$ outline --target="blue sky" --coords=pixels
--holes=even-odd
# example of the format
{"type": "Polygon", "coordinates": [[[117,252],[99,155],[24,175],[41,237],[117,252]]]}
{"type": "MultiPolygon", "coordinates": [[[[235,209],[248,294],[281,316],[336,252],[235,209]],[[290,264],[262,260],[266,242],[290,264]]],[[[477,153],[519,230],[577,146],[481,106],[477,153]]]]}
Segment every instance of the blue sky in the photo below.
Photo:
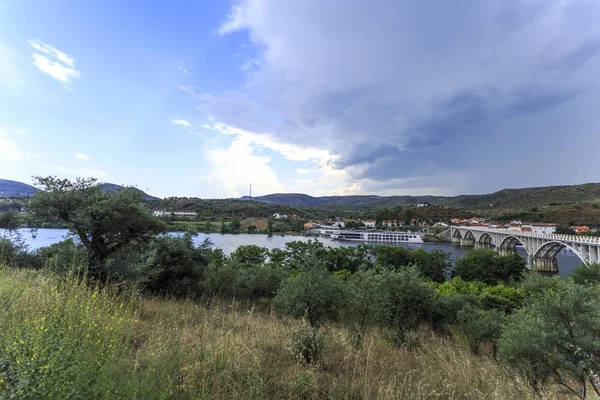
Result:
{"type": "Polygon", "coordinates": [[[31,182],[31,175],[93,176],[102,181],[135,185],[157,196],[235,197],[247,194],[251,182],[254,194],[302,192],[314,195],[347,194],[438,194],[485,193],[505,188],[600,181],[600,91],[600,2],[593,0],[392,1],[245,0],[232,2],[207,0],[163,2],[0,0],[0,178],[31,182]]]}

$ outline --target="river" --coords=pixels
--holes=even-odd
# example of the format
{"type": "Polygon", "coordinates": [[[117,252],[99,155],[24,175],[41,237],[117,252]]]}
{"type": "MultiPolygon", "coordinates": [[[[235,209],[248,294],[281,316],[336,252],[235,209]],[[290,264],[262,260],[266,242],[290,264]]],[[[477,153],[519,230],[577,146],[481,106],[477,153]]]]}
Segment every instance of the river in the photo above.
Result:
{"type": "MultiPolygon", "coordinates": [[[[194,243],[199,246],[207,237],[215,247],[220,248],[228,255],[238,247],[244,245],[255,245],[269,249],[284,248],[286,243],[293,241],[306,241],[314,239],[310,237],[289,235],[283,236],[274,235],[270,237],[266,235],[256,234],[240,234],[200,233],[194,237],[194,243]]],[[[20,232],[30,248],[35,249],[53,244],[63,240],[67,237],[68,229],[38,229],[36,235],[32,237],[29,229],[21,229],[20,232]]],[[[422,248],[428,251],[439,250],[450,253],[453,259],[463,256],[469,249],[452,243],[426,243],[422,244],[398,244],[406,248],[413,249],[422,248]]],[[[564,278],[581,264],[581,260],[571,251],[562,251],[557,257],[559,268],[559,275],[564,278]]],[[[362,243],[336,241],[329,238],[320,237],[316,239],[330,247],[349,246],[356,246],[362,243]]],[[[516,249],[522,257],[526,255],[523,249],[516,249]]]]}

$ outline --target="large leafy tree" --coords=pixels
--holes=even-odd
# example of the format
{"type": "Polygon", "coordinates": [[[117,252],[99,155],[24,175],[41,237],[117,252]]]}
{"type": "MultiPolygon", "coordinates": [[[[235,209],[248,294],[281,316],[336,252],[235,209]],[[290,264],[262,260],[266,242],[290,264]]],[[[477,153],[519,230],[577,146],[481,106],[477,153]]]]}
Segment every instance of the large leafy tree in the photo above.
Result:
{"type": "Polygon", "coordinates": [[[35,218],[45,221],[56,219],[63,220],[68,226],[72,234],[78,238],[87,250],[91,275],[99,273],[99,268],[109,257],[129,244],[141,244],[165,230],[165,225],[144,207],[140,192],[132,189],[114,190],[104,191],[94,178],[78,178],[74,181],[50,176],[48,177],[34,177],[34,183],[40,189],[31,200],[29,206],[35,218]]]}

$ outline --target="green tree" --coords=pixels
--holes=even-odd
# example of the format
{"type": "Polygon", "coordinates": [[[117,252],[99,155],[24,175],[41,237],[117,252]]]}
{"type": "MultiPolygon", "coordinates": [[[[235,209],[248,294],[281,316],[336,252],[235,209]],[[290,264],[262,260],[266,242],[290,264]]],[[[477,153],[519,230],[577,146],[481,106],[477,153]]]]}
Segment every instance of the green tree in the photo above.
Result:
{"type": "Polygon", "coordinates": [[[570,276],[575,283],[584,285],[587,284],[600,284],[600,264],[597,263],[593,263],[589,265],[583,264],[574,270],[570,276]]]}
{"type": "Polygon", "coordinates": [[[531,304],[517,311],[513,314],[509,324],[503,330],[500,341],[500,359],[521,371],[535,388],[540,389],[549,379],[565,387],[574,394],[582,398],[586,397],[586,382],[600,365],[600,301],[597,287],[588,287],[579,285],[571,281],[560,281],[557,288],[543,292],[534,298],[531,304]]]}
{"type": "Polygon", "coordinates": [[[230,229],[231,233],[239,233],[241,226],[241,224],[239,218],[233,218],[231,221],[230,225],[230,229]]]}
{"type": "Polygon", "coordinates": [[[267,232],[269,236],[271,236],[273,232],[273,220],[271,219],[270,218],[267,222],[267,232]]]}
{"type": "Polygon", "coordinates": [[[346,303],[345,288],[342,280],[336,278],[327,270],[323,261],[315,256],[310,256],[296,264],[298,268],[287,280],[283,281],[274,300],[276,308],[285,314],[295,317],[301,317],[305,316],[312,327],[318,327],[328,320],[336,320],[346,303]]]}
{"type": "Polygon", "coordinates": [[[212,222],[210,221],[206,221],[204,225],[204,231],[207,232],[211,232],[212,230],[212,222]]]}
{"type": "Polygon", "coordinates": [[[468,339],[471,348],[474,354],[478,354],[482,343],[490,343],[492,346],[494,359],[496,359],[498,343],[502,329],[505,324],[505,315],[497,310],[486,310],[475,307],[470,304],[466,304],[457,314],[457,319],[468,339]]]}
{"type": "Polygon", "coordinates": [[[235,261],[243,266],[258,266],[264,264],[269,254],[268,249],[254,245],[243,245],[245,246],[240,246],[230,255],[231,259],[235,261]]]}
{"type": "Polygon", "coordinates": [[[485,249],[476,249],[470,251],[462,257],[456,261],[452,276],[460,277],[465,280],[470,281],[477,280],[492,285],[502,282],[507,283],[512,280],[517,281],[521,280],[526,270],[526,266],[525,262],[518,254],[514,254],[506,256],[501,256],[493,250],[485,249]]]}
{"type": "Polygon", "coordinates": [[[84,179],[78,178],[74,181],[50,177],[34,177],[35,184],[40,189],[31,200],[29,206],[36,219],[44,221],[60,217],[68,226],[72,234],[76,236],[87,249],[91,276],[107,278],[100,267],[109,257],[129,244],[147,242],[157,234],[166,231],[166,226],[157,218],[153,217],[149,210],[145,208],[139,191],[131,189],[103,191],[94,178],[84,179]]]}
{"type": "Polygon", "coordinates": [[[406,332],[417,328],[420,322],[426,319],[430,314],[435,298],[435,291],[428,282],[421,277],[417,269],[410,267],[397,271],[385,271],[383,275],[383,284],[381,289],[382,297],[381,304],[378,313],[380,323],[393,329],[395,333],[395,339],[398,344],[403,344],[406,332]]]}
{"type": "Polygon", "coordinates": [[[254,234],[256,232],[257,228],[257,226],[255,225],[249,225],[247,228],[247,233],[252,234],[254,234]]]}
{"type": "Polygon", "coordinates": [[[226,225],[224,220],[223,219],[221,220],[220,233],[223,234],[228,233],[229,231],[227,225],[226,225]]]}
{"type": "Polygon", "coordinates": [[[434,250],[429,252],[423,249],[418,249],[410,251],[411,263],[414,263],[422,275],[436,282],[444,282],[452,269],[452,263],[450,259],[450,253],[444,252],[440,250],[434,250]]]}

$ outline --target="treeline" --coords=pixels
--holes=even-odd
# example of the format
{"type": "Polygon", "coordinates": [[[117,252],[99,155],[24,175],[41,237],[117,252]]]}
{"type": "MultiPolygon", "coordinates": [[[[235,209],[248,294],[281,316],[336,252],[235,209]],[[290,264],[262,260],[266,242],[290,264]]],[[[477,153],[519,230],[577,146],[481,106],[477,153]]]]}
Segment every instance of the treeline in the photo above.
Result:
{"type": "Polygon", "coordinates": [[[432,205],[428,207],[402,206],[384,207],[376,209],[369,214],[371,218],[375,219],[377,225],[381,225],[385,221],[391,221],[405,225],[409,225],[413,219],[417,222],[428,222],[432,223],[440,221],[448,221],[453,218],[471,216],[468,212],[454,208],[435,206],[432,205]]]}
{"type": "Polygon", "coordinates": [[[245,200],[223,199],[207,199],[180,197],[172,197],[161,200],[147,201],[147,206],[153,210],[177,210],[194,211],[198,214],[197,218],[201,219],[212,218],[244,218],[253,217],[268,218],[276,213],[290,215],[296,215],[304,219],[325,218],[326,214],[317,210],[306,208],[296,208],[268,203],[263,203],[245,200]]]}

